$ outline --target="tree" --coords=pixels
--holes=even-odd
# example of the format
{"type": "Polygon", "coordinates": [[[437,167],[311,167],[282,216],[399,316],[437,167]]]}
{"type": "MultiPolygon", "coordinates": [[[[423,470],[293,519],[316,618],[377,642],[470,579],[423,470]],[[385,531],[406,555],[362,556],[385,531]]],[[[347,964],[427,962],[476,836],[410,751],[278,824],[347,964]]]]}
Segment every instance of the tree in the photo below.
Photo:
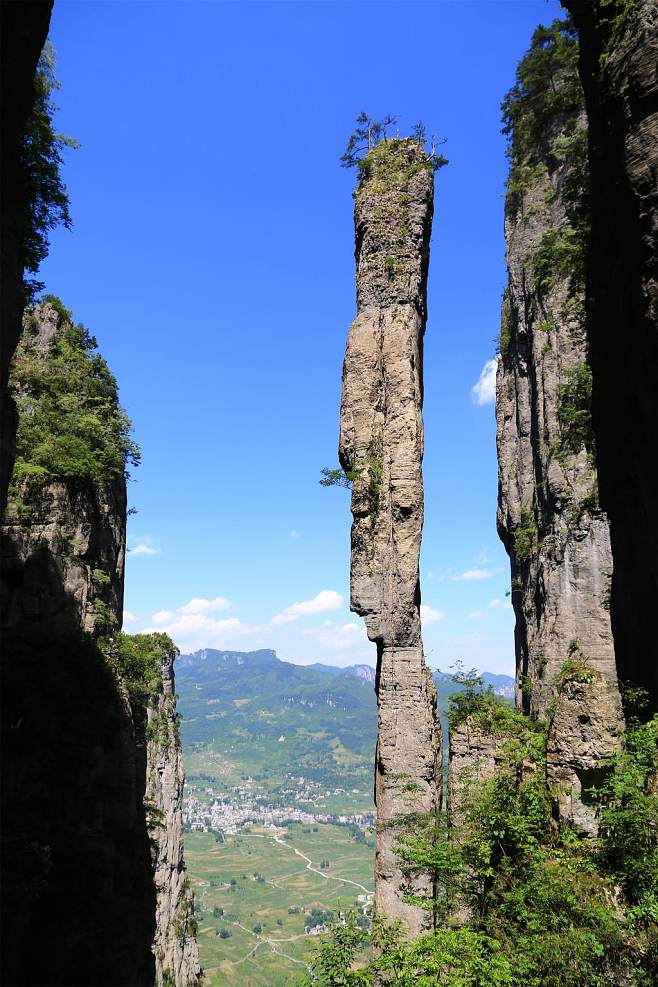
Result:
{"type": "MultiPolygon", "coordinates": [[[[397,122],[397,118],[389,113],[380,121],[376,121],[369,117],[367,113],[363,112],[357,117],[355,131],[350,135],[345,153],[340,158],[341,166],[347,168],[355,167],[362,168],[364,160],[372,149],[389,138],[388,132],[397,122]]],[[[430,139],[430,147],[426,154],[433,170],[437,169],[448,163],[446,158],[442,155],[437,154],[437,148],[447,140],[440,139],[433,134],[430,139]]],[[[413,125],[410,137],[406,139],[416,141],[424,151],[427,140],[427,134],[424,125],[419,122],[413,125]]],[[[395,140],[404,139],[399,137],[399,131],[395,135],[395,140]]]]}
{"type": "MultiPolygon", "coordinates": [[[[21,154],[26,179],[25,214],[25,237],[23,245],[23,264],[25,271],[35,275],[48,252],[50,231],[60,224],[70,230],[71,224],[68,194],[61,176],[62,152],[64,148],[76,148],[80,145],[72,138],[56,132],[52,124],[56,108],[51,95],[61,87],[55,76],[55,50],[48,40],[42,52],[35,77],[35,104],[24,133],[21,154]]],[[[32,302],[36,294],[44,288],[43,283],[33,278],[25,280],[27,303],[32,302]]]]}
{"type": "Polygon", "coordinates": [[[356,120],[356,129],[350,136],[345,153],[341,157],[341,166],[347,168],[357,166],[362,157],[382,140],[387,140],[387,130],[396,123],[396,117],[389,114],[380,121],[374,121],[365,111],[360,113],[356,120]]]}

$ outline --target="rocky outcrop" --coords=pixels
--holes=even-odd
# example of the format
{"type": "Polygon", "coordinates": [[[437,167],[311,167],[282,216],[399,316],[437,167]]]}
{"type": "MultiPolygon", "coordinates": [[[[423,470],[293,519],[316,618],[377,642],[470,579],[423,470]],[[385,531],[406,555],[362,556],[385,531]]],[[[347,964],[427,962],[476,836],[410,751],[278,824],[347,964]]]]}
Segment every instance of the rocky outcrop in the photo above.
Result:
{"type": "Polygon", "coordinates": [[[422,342],[426,319],[426,284],[433,203],[433,169],[420,143],[413,140],[388,140],[368,151],[355,195],[355,215],[358,313],[349,330],[343,373],[339,453],[342,467],[352,479],[351,609],[364,617],[369,639],[377,644],[377,692],[379,715],[375,785],[377,824],[375,909],[380,916],[401,919],[413,933],[422,928],[426,914],[402,901],[404,879],[393,847],[406,822],[435,810],[438,798],[437,776],[440,759],[440,733],[436,716],[436,690],[423,656],[420,622],[419,555],[423,518],[422,342]]]}
{"type": "Polygon", "coordinates": [[[587,258],[587,332],[592,381],[593,411],[601,505],[610,519],[613,561],[611,613],[619,677],[644,687],[651,694],[653,709],[658,709],[658,559],[657,522],[658,380],[657,376],[658,296],[658,2],[649,0],[627,3],[598,0],[562,0],[575,21],[580,43],[579,67],[588,119],[588,149],[590,180],[591,230],[587,258]]]}
{"type": "Polygon", "coordinates": [[[174,651],[165,651],[162,660],[162,689],[157,699],[147,709],[146,744],[146,789],[144,799],[149,836],[151,841],[156,898],[156,918],[153,951],[155,958],[157,987],[189,987],[198,983],[200,972],[197,947],[193,897],[186,874],[183,853],[182,804],[184,777],[183,758],[176,709],[174,677],[174,651]]]}
{"type": "Polygon", "coordinates": [[[29,619],[48,624],[54,634],[77,625],[93,635],[103,632],[116,620],[120,621],[123,607],[123,580],[125,549],[126,492],[124,478],[116,478],[101,486],[89,484],[79,487],[57,482],[35,491],[19,502],[10,500],[4,526],[0,534],[2,577],[0,602],[7,627],[29,619]]]}
{"type": "MultiPolygon", "coordinates": [[[[125,476],[110,476],[101,482],[54,482],[37,485],[26,482],[13,486],[4,525],[0,530],[0,601],[3,625],[7,628],[28,620],[47,627],[54,634],[77,628],[96,635],[122,623],[127,501],[125,476]]],[[[36,368],[47,365],[51,346],[62,328],[62,317],[51,303],[44,303],[30,317],[30,346],[36,368]]]]}
{"type": "Polygon", "coordinates": [[[26,197],[25,177],[20,151],[25,126],[34,104],[34,79],[39,56],[46,40],[53,5],[52,0],[23,0],[19,3],[3,2],[0,6],[0,102],[1,139],[0,144],[1,203],[0,216],[0,374],[0,523],[3,518],[9,481],[12,472],[17,421],[16,410],[8,388],[9,366],[20,336],[25,301],[23,280],[26,197]]]}
{"type": "Polygon", "coordinates": [[[569,800],[559,799],[564,812],[587,832],[593,830],[593,813],[580,803],[581,777],[618,747],[622,721],[610,616],[610,593],[613,568],[608,519],[599,504],[590,412],[591,375],[584,323],[583,258],[586,220],[583,210],[585,180],[585,122],[574,64],[556,54],[551,78],[559,96],[545,113],[531,147],[520,152],[515,145],[528,122],[524,117],[525,91],[517,91],[512,108],[512,162],[505,217],[505,228],[509,279],[503,303],[496,404],[499,475],[498,528],[511,560],[512,596],[516,619],[517,703],[534,716],[551,718],[551,747],[560,756],[549,760],[548,773],[555,790],[570,789],[569,800]],[[585,696],[560,687],[569,669],[590,677],[585,696]],[[583,715],[599,727],[580,731],[576,742],[575,725],[583,715]]]}
{"type": "Polygon", "coordinates": [[[454,830],[458,830],[463,823],[465,806],[473,792],[475,786],[495,776],[501,764],[501,737],[478,721],[471,715],[450,729],[447,798],[447,807],[450,823],[454,830]]]}

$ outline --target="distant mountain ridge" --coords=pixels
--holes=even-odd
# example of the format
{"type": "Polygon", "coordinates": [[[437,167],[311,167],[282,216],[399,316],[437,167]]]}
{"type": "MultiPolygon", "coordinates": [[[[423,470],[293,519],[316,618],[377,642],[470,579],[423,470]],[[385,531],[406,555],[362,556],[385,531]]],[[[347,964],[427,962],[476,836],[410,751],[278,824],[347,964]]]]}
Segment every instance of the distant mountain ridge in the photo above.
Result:
{"type": "MultiPolygon", "coordinates": [[[[210,755],[210,763],[239,766],[238,774],[263,776],[268,773],[270,788],[274,777],[281,781],[290,772],[321,779],[329,786],[369,788],[377,732],[377,710],[374,686],[375,668],[363,663],[344,668],[323,664],[299,665],[279,659],[272,649],[241,652],[208,648],[180,656],[176,662],[176,684],[185,757],[210,755]]],[[[434,675],[445,726],[446,697],[459,690],[450,675],[438,670],[434,675]]],[[[514,680],[509,676],[483,673],[484,682],[508,700],[513,696],[514,680]]]]}
{"type": "MultiPolygon", "coordinates": [[[[224,696],[228,701],[244,703],[258,697],[264,707],[283,702],[289,705],[302,701],[306,705],[327,705],[345,710],[376,710],[372,691],[375,681],[375,668],[365,663],[342,667],[318,663],[302,665],[280,659],[273,649],[261,649],[249,652],[241,652],[206,648],[193,653],[180,655],[176,663],[177,682],[182,701],[192,701],[187,692],[188,685],[194,682],[195,700],[216,703],[224,696]],[[223,674],[230,670],[230,677],[223,674]]],[[[491,687],[496,694],[511,700],[514,696],[514,678],[508,675],[482,672],[484,686],[491,687]]],[[[437,669],[433,674],[440,700],[459,690],[450,674],[437,669]]]]}

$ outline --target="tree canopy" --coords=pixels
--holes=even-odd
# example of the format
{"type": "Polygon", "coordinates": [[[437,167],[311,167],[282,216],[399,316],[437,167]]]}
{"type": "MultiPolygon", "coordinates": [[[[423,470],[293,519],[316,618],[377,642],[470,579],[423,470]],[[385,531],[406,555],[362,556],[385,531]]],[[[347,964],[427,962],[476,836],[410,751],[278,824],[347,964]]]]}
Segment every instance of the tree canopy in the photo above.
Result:
{"type": "Polygon", "coordinates": [[[101,482],[115,476],[127,475],[128,465],[138,465],[140,458],[139,448],[131,437],[132,425],[119,403],[117,381],[97,349],[96,340],[82,324],[74,324],[71,314],[55,296],[46,295],[41,306],[27,312],[22,337],[13,362],[10,380],[19,414],[13,484],[41,485],[56,480],[101,482]],[[43,305],[50,305],[56,314],[56,330],[46,345],[39,334],[40,319],[45,315],[43,305]]]}

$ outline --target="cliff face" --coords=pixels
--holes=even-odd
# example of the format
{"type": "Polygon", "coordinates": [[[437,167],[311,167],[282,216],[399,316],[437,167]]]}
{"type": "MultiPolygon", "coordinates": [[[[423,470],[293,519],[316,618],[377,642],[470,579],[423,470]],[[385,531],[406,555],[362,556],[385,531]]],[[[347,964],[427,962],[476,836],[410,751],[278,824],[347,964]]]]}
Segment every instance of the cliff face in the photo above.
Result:
{"type": "MultiPolygon", "coordinates": [[[[5,523],[0,531],[0,602],[4,627],[10,627],[26,620],[46,625],[55,633],[79,628],[96,635],[122,623],[126,532],[126,483],[124,475],[108,477],[100,482],[54,482],[37,486],[28,481],[15,485],[8,506],[5,523]]],[[[52,304],[44,303],[30,318],[30,346],[37,376],[48,365],[51,347],[62,328],[62,317],[52,304]]]]}
{"type": "Polygon", "coordinates": [[[3,3],[0,7],[1,82],[0,87],[0,119],[2,129],[0,171],[2,176],[0,222],[0,321],[2,325],[0,336],[0,523],[4,514],[8,486],[12,470],[17,422],[16,411],[8,389],[9,366],[21,333],[24,302],[23,271],[24,220],[26,205],[26,189],[20,150],[24,129],[34,103],[34,78],[39,57],[46,40],[53,3],[49,0],[34,2],[24,0],[20,3],[3,3]]]}
{"type": "Polygon", "coordinates": [[[157,987],[188,987],[197,983],[200,973],[197,945],[193,898],[186,875],[183,854],[182,807],[184,776],[183,759],[176,710],[173,651],[164,651],[162,659],[162,688],[160,694],[147,710],[146,785],[144,800],[151,846],[156,897],[156,924],[153,948],[155,958],[157,987]]]}
{"type": "MultiPolygon", "coordinates": [[[[509,279],[503,303],[496,409],[499,474],[498,527],[511,561],[512,597],[516,618],[517,702],[533,715],[550,718],[548,773],[556,791],[569,790],[568,797],[558,796],[562,812],[586,833],[595,831],[594,811],[579,798],[600,760],[617,748],[623,725],[610,617],[610,593],[613,568],[608,519],[599,504],[590,414],[591,373],[584,323],[584,295],[582,277],[585,122],[572,66],[556,63],[553,80],[566,96],[544,119],[531,161],[515,161],[508,189],[505,225],[509,279]]],[[[525,121],[515,119],[517,133],[525,121]]]]}
{"type": "Polygon", "coordinates": [[[451,826],[458,830],[463,821],[464,808],[473,786],[494,777],[500,765],[501,757],[501,740],[496,734],[469,716],[450,730],[447,796],[447,807],[451,826]]]}
{"type": "Polygon", "coordinates": [[[351,609],[364,617],[369,638],[377,644],[377,692],[379,716],[375,785],[377,827],[375,906],[378,914],[403,920],[413,933],[423,927],[424,913],[402,901],[404,879],[393,846],[406,817],[426,813],[436,808],[440,743],[434,683],[424,661],[420,627],[419,553],[423,519],[422,342],[426,319],[426,287],[433,202],[433,174],[430,161],[417,141],[391,139],[370,150],[365,160],[356,194],[355,214],[358,314],[350,327],[344,364],[340,433],[340,464],[352,476],[351,609]]]}
{"type": "Polygon", "coordinates": [[[658,7],[656,0],[638,0],[634,4],[604,3],[599,0],[563,0],[577,27],[580,45],[579,67],[588,119],[588,148],[591,191],[591,233],[587,261],[587,332],[592,375],[593,427],[596,440],[601,504],[610,518],[613,564],[611,615],[620,678],[648,688],[654,709],[658,709],[658,576],[657,510],[658,390],[657,368],[658,264],[658,7]]]}
{"type": "MultiPolygon", "coordinates": [[[[88,462],[82,446],[42,427],[54,411],[37,397],[53,388],[53,399],[71,405],[63,388],[69,377],[48,376],[54,362],[61,358],[67,374],[77,361],[86,368],[86,351],[55,348],[64,337],[84,342],[58,310],[48,303],[30,315],[29,338],[21,343],[22,370],[17,369],[17,401],[25,416],[34,416],[40,444],[30,458],[24,420],[19,429],[17,469],[24,479],[13,483],[0,539],[2,547],[2,634],[3,952],[3,981],[12,984],[148,985],[169,983],[177,987],[197,984],[199,971],[191,917],[191,895],[184,886],[180,805],[183,776],[173,689],[173,649],[163,655],[155,695],[140,684],[134,662],[116,662],[114,642],[100,647],[95,639],[116,633],[122,616],[126,521],[125,474],[34,482],[51,448],[74,450],[68,460],[70,470],[88,462]],[[38,937],[40,950],[29,948],[38,937]]],[[[91,357],[105,394],[110,383],[98,356],[91,357]]],[[[91,384],[78,367],[81,403],[91,384]]],[[[102,422],[99,418],[92,433],[98,435],[102,422]]]]}

